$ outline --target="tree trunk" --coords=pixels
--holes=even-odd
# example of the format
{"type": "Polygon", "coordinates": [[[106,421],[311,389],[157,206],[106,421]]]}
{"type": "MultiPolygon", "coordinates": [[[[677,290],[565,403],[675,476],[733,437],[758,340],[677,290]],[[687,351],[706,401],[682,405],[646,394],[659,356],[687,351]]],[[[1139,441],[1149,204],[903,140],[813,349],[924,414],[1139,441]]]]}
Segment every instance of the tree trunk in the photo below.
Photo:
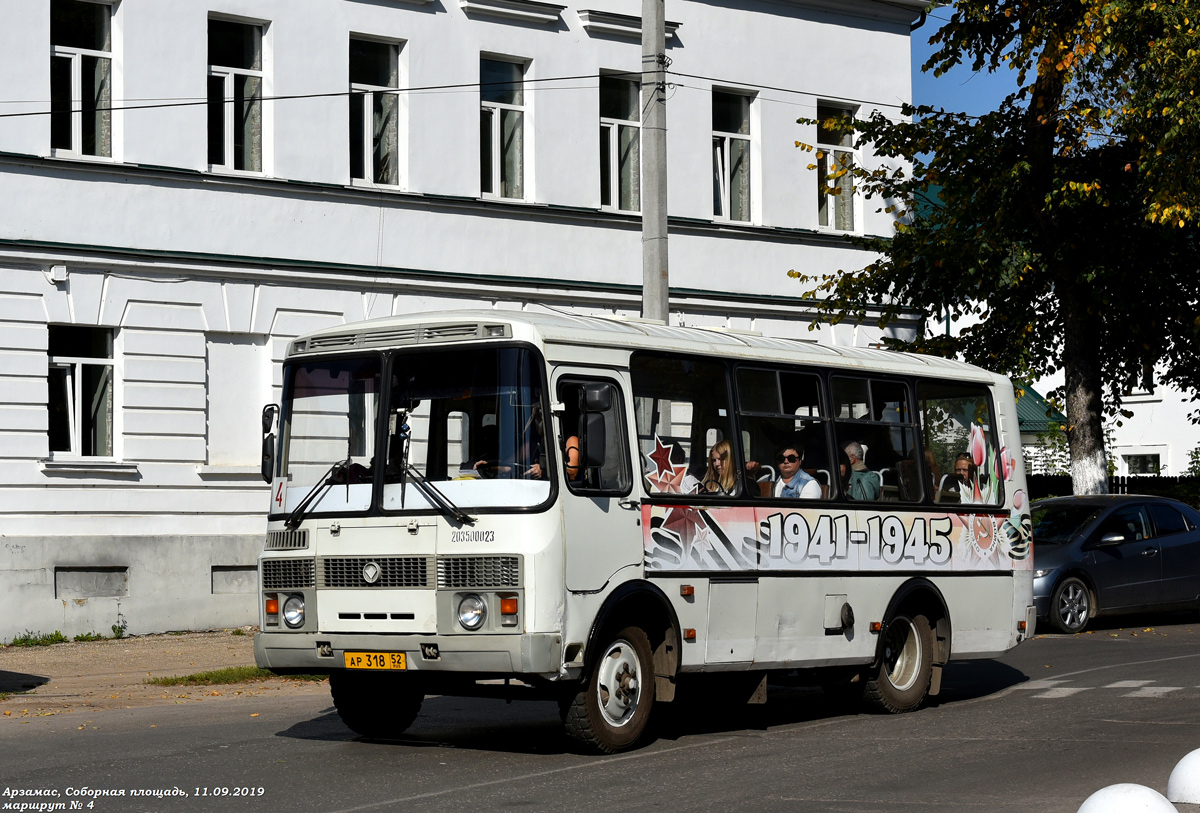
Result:
{"type": "Polygon", "coordinates": [[[1110,493],[1102,420],[1102,381],[1097,324],[1100,315],[1089,311],[1088,304],[1092,298],[1085,284],[1072,291],[1075,286],[1060,286],[1059,305],[1064,331],[1062,361],[1065,378],[1065,401],[1073,492],[1078,495],[1110,493]]]}

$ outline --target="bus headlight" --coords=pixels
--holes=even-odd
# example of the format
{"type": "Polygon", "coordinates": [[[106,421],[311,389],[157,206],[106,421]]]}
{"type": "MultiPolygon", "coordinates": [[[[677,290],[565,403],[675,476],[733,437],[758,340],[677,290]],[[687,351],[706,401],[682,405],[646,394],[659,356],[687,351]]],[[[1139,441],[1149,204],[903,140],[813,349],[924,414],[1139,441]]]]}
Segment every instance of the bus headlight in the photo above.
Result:
{"type": "Polygon", "coordinates": [[[287,627],[295,629],[304,625],[305,608],[303,596],[299,595],[292,595],[283,603],[283,617],[287,627]]]}
{"type": "Polygon", "coordinates": [[[483,626],[487,613],[486,603],[479,595],[469,594],[462,599],[458,607],[458,620],[461,626],[470,631],[476,630],[483,626]]]}

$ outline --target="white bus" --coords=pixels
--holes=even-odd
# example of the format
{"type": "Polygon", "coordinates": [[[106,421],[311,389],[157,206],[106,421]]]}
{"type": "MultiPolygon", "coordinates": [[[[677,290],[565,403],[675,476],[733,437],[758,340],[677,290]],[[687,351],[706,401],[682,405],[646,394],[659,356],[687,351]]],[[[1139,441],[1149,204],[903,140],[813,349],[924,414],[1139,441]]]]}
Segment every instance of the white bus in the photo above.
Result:
{"type": "Polygon", "coordinates": [[[254,642],[258,665],[282,672],[329,673],[334,706],[351,730],[373,739],[397,736],[413,722],[425,695],[523,696],[558,699],[568,733],[592,749],[612,753],[638,743],[654,704],[673,701],[680,679],[752,702],[763,701],[768,681],[804,673],[896,712],[911,711],[939,690],[942,667],[951,659],[994,658],[1033,634],[1031,529],[1012,384],[982,369],[944,359],[638,321],[523,312],[465,311],[379,319],[319,331],[291,342],[284,363],[282,404],[264,409],[264,476],[272,485],[267,541],[260,561],[262,630],[254,642]]]}

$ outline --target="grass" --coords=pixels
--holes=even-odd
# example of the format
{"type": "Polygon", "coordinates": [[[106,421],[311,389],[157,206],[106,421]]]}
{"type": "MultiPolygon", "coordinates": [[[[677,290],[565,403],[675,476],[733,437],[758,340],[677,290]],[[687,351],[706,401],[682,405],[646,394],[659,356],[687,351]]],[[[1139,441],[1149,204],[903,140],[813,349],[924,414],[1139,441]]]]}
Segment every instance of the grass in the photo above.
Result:
{"type": "Polygon", "coordinates": [[[57,629],[52,633],[35,633],[27,629],[22,635],[14,637],[10,643],[10,646],[30,647],[37,646],[47,646],[59,643],[64,643],[70,640],[57,629]]]}
{"type": "Polygon", "coordinates": [[[97,632],[92,632],[75,635],[73,639],[76,642],[88,642],[105,640],[105,636],[97,632]]]}
{"type": "Polygon", "coordinates": [[[230,633],[231,635],[236,636],[245,636],[246,634],[245,630],[239,627],[240,628],[234,628],[230,633]]]}
{"type": "MultiPolygon", "coordinates": [[[[270,670],[252,666],[238,666],[181,676],[168,676],[144,679],[146,684],[166,686],[200,686],[243,683],[264,680],[278,676],[270,670]]],[[[324,681],[327,675],[288,675],[287,678],[297,680],[324,681]]]]}

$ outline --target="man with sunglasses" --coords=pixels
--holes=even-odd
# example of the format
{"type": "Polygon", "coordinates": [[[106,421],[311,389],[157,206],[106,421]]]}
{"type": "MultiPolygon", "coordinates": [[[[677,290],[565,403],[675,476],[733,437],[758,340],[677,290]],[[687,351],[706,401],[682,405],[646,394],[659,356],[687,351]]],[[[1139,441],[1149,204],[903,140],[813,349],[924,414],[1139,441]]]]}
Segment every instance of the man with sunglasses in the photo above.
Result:
{"type": "Polygon", "coordinates": [[[777,456],[776,461],[780,475],[774,486],[774,496],[788,499],[819,499],[823,496],[820,483],[801,468],[803,461],[804,451],[800,443],[782,448],[777,456]]]}

